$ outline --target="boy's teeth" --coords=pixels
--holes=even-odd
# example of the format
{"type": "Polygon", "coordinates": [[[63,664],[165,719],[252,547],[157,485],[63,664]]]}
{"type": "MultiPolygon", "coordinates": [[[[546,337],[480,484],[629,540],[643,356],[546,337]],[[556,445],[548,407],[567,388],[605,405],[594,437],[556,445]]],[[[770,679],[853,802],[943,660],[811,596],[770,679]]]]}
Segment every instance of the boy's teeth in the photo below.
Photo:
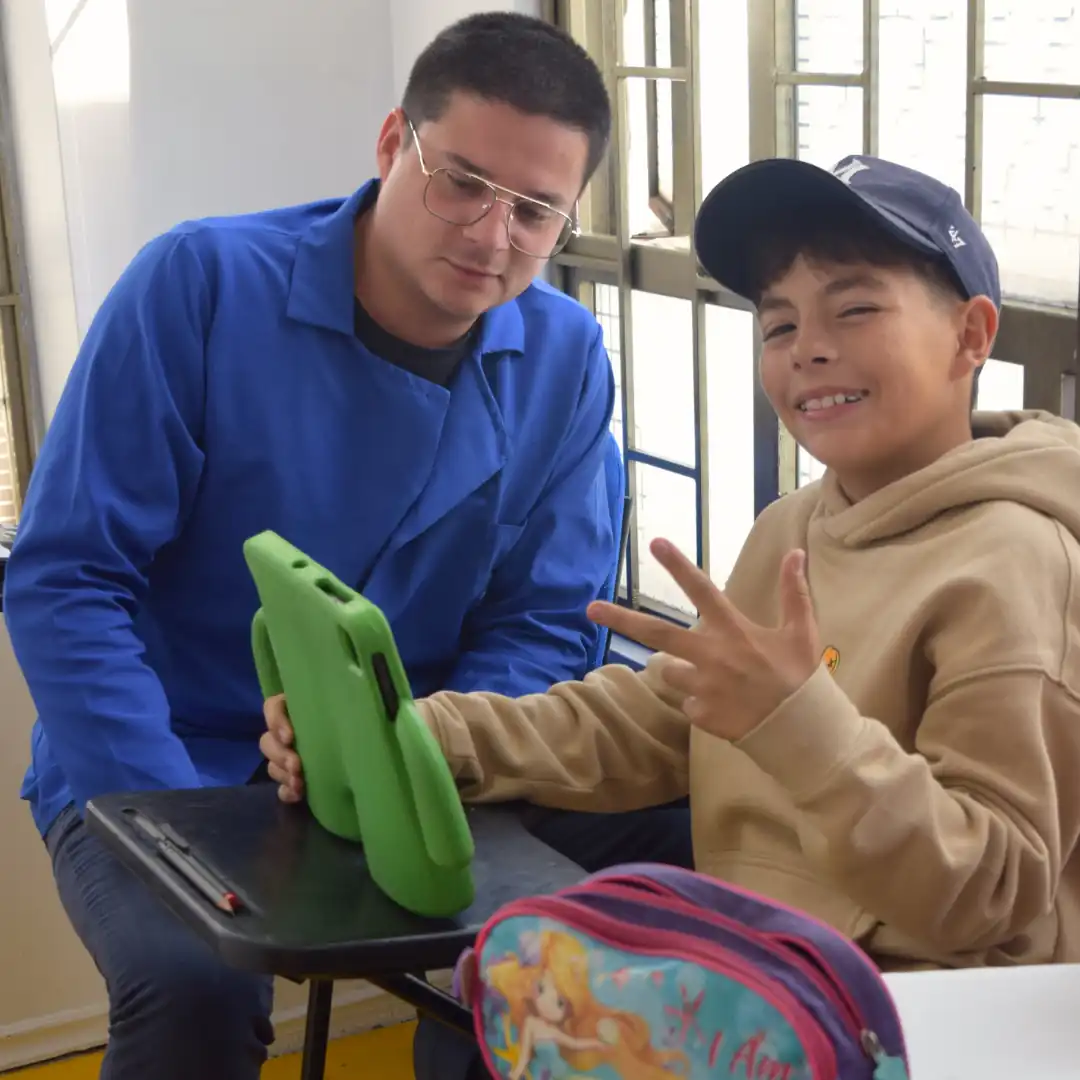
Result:
{"type": "Polygon", "coordinates": [[[800,411],[814,411],[833,406],[848,403],[853,403],[862,400],[863,395],[859,393],[853,394],[844,394],[828,395],[820,398],[807,400],[800,407],[800,411]]]}

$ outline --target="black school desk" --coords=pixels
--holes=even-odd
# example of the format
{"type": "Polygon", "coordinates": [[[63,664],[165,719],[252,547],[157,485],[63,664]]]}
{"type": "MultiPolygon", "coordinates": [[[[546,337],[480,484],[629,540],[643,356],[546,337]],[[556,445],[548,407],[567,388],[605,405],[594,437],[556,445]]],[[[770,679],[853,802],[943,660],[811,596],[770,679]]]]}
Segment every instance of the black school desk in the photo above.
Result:
{"type": "Polygon", "coordinates": [[[452,998],[426,982],[423,972],[452,967],[488,916],[504,904],[519,897],[553,891],[581,880],[585,872],[528,834],[510,810],[497,807],[470,807],[469,819],[476,846],[474,866],[476,901],[465,913],[452,919],[430,920],[411,915],[389,900],[369,878],[358,846],[340,840],[319,827],[305,807],[280,804],[273,784],[104,796],[87,804],[87,826],[179,919],[210,944],[225,963],[235,968],[310,982],[301,1080],[319,1080],[324,1072],[334,979],[363,978],[446,1024],[471,1032],[471,1017],[452,998]],[[153,843],[133,826],[127,807],[172,828],[239,897],[245,910],[232,915],[219,911],[160,858],[153,843]]]}

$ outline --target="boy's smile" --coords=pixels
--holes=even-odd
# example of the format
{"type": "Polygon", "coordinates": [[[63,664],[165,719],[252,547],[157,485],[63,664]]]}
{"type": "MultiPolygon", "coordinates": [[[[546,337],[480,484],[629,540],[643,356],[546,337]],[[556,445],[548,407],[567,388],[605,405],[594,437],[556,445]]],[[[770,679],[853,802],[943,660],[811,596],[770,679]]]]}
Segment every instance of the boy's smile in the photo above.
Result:
{"type": "Polygon", "coordinates": [[[836,264],[799,255],[784,274],[767,288],[758,304],[763,339],[761,382],[782,423],[808,452],[837,473],[850,498],[857,499],[923,466],[970,439],[970,375],[983,359],[994,329],[985,322],[990,302],[941,296],[910,268],[836,264]]]}
{"type": "Polygon", "coordinates": [[[870,395],[868,390],[829,386],[814,389],[798,395],[795,400],[795,408],[801,413],[805,414],[807,420],[816,422],[832,420],[846,415],[857,405],[864,401],[870,395]]]}

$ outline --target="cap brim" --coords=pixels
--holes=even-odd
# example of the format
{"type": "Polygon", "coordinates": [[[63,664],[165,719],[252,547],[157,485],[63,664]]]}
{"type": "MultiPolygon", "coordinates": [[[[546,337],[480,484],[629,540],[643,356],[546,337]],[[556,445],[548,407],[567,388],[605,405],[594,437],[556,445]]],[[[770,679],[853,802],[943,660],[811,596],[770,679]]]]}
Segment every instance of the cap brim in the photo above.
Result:
{"type": "Polygon", "coordinates": [[[756,161],[734,172],[718,184],[704,200],[695,221],[695,245],[698,259],[708,274],[725,287],[746,298],[751,296],[757,283],[752,280],[750,253],[762,237],[773,234],[796,214],[815,214],[838,208],[864,214],[915,249],[933,256],[941,251],[904,222],[831,173],[805,161],[783,158],[756,161]]]}

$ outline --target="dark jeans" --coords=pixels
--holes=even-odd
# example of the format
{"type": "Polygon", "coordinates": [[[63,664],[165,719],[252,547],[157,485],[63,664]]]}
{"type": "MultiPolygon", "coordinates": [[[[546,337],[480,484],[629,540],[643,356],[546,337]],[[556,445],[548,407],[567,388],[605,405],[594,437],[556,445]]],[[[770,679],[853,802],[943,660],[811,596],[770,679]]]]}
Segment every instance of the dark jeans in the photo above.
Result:
{"type": "Polygon", "coordinates": [[[558,811],[523,805],[520,811],[521,821],[534,836],[590,873],[625,863],[638,862],[656,862],[688,869],[693,868],[689,802],[685,800],[648,809],[617,814],[558,811]]]}
{"type": "MultiPolygon", "coordinates": [[[[693,869],[689,804],[682,801],[664,806],[620,814],[595,814],[550,810],[526,806],[521,807],[521,819],[534,836],[590,872],[629,862],[655,862],[693,869]]],[[[427,1018],[422,1018],[417,1028],[413,1050],[415,1080],[482,1080],[488,1076],[474,1039],[427,1018]]]]}
{"type": "Polygon", "coordinates": [[[103,1080],[257,1080],[274,1033],[271,1025],[272,979],[229,969],[90,834],[72,806],[66,809],[45,836],[60,897],[72,924],[105,980],[109,999],[109,1041],[99,1078],[103,1080]]]}

